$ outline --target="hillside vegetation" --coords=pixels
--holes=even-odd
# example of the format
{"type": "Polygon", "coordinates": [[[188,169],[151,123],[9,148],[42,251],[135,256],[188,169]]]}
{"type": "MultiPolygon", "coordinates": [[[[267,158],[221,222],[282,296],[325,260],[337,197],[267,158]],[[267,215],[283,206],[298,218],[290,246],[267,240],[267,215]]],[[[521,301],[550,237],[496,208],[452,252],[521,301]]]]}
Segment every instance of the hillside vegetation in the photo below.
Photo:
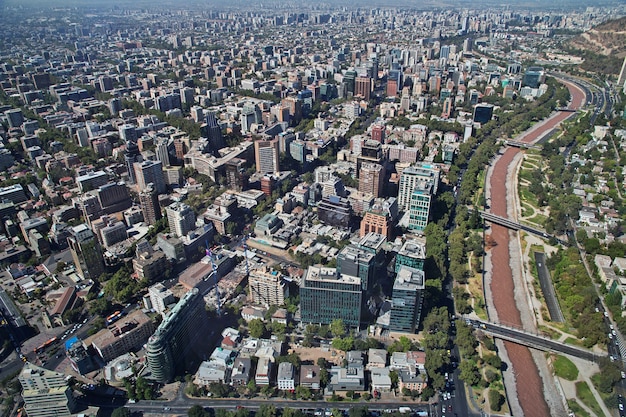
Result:
{"type": "Polygon", "coordinates": [[[626,16],[618,19],[605,22],[571,39],[567,48],[575,55],[582,57],[584,60],[581,69],[601,74],[612,75],[617,75],[621,69],[621,65],[626,54],[626,16]]]}

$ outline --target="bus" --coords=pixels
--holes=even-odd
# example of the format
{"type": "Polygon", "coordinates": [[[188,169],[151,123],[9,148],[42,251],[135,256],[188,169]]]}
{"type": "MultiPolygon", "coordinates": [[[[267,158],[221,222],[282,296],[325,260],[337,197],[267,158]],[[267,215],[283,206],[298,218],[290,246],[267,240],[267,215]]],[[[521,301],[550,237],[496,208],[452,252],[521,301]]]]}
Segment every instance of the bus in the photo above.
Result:
{"type": "Polygon", "coordinates": [[[57,341],[57,337],[53,337],[45,342],[41,345],[35,348],[34,351],[35,353],[39,353],[46,349],[46,348],[50,346],[57,341]]]}
{"type": "Polygon", "coordinates": [[[106,318],[106,324],[107,326],[115,322],[121,318],[124,314],[123,311],[119,311],[119,310],[110,315],[106,318]]]}

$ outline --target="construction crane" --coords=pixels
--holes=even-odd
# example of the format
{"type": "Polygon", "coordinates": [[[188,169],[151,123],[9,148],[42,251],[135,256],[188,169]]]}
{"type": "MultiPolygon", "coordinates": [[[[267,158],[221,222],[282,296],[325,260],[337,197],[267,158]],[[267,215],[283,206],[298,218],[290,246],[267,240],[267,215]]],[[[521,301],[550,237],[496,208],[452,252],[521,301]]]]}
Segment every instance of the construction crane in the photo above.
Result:
{"type": "Polygon", "coordinates": [[[248,260],[247,247],[247,243],[248,235],[244,234],[243,233],[242,240],[242,246],[244,250],[244,256],[246,268],[246,277],[249,277],[249,267],[248,260]]]}
{"type": "Polygon", "coordinates": [[[214,285],[217,303],[216,307],[217,315],[221,317],[221,302],[219,290],[218,285],[218,271],[217,266],[214,259],[214,256],[210,248],[207,239],[206,244],[206,254],[210,259],[211,264],[214,278],[214,285]]]}

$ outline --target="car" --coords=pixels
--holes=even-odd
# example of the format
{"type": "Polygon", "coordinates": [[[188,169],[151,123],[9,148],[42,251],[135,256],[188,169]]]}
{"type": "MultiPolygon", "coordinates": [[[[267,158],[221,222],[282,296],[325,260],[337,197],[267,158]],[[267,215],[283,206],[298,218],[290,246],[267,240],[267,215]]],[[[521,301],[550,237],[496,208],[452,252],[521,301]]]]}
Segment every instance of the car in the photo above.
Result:
{"type": "Polygon", "coordinates": [[[605,311],[604,310],[603,315],[608,318],[609,316],[607,311],[605,311]]]}
{"type": "Polygon", "coordinates": [[[626,372],[622,371],[621,372],[621,377],[622,379],[626,379],[626,372]]]}
{"type": "Polygon", "coordinates": [[[619,405],[619,409],[620,411],[624,411],[624,405],[620,403],[619,405]]]}
{"type": "Polygon", "coordinates": [[[613,334],[612,333],[608,333],[608,338],[611,339],[613,338],[613,334]]]}
{"type": "Polygon", "coordinates": [[[172,409],[169,407],[165,407],[164,406],[163,411],[169,411],[172,409]]]}

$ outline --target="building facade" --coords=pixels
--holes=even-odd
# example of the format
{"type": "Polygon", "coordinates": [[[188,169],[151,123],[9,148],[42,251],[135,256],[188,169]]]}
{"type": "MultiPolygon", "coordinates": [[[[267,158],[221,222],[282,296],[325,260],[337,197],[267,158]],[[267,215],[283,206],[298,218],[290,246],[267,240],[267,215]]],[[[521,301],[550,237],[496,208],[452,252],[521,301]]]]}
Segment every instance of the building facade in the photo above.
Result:
{"type": "Polygon", "coordinates": [[[250,298],[253,303],[263,305],[268,307],[271,305],[282,305],[289,294],[287,285],[280,272],[263,267],[250,271],[249,280],[249,284],[250,298]]]}
{"type": "Polygon", "coordinates": [[[22,396],[25,404],[24,409],[29,417],[70,417],[73,411],[76,407],[76,403],[71,390],[66,380],[66,375],[39,367],[27,362],[22,369],[18,378],[23,389],[22,396]]]}
{"type": "Polygon", "coordinates": [[[103,252],[99,242],[91,229],[86,224],[82,224],[70,229],[70,234],[68,241],[70,251],[79,275],[84,279],[88,279],[97,280],[105,271],[104,267],[103,252]]]}
{"type": "Polygon", "coordinates": [[[256,172],[264,174],[272,174],[280,171],[279,160],[279,143],[277,139],[272,140],[262,141],[254,141],[255,153],[256,172]]]}
{"type": "Polygon", "coordinates": [[[361,280],[357,277],[337,274],[336,269],[313,266],[307,269],[300,285],[301,309],[301,319],[303,323],[329,324],[336,319],[342,319],[347,326],[358,327],[360,322],[362,295],[361,280]]]}
{"type": "Polygon", "coordinates": [[[201,332],[198,331],[207,320],[207,316],[204,306],[204,301],[198,289],[195,288],[187,292],[163,320],[155,332],[148,340],[146,351],[146,359],[151,378],[159,382],[170,382],[182,368],[186,354],[191,347],[194,340],[201,332]]]}
{"type": "Polygon", "coordinates": [[[389,328],[394,331],[414,333],[418,327],[420,321],[424,295],[425,283],[425,277],[423,271],[403,265],[397,274],[393,287],[391,316],[389,328]]]}
{"type": "Polygon", "coordinates": [[[168,221],[171,233],[178,237],[182,237],[186,235],[195,228],[196,216],[192,209],[186,204],[180,202],[176,202],[169,205],[166,209],[168,221]]]}

